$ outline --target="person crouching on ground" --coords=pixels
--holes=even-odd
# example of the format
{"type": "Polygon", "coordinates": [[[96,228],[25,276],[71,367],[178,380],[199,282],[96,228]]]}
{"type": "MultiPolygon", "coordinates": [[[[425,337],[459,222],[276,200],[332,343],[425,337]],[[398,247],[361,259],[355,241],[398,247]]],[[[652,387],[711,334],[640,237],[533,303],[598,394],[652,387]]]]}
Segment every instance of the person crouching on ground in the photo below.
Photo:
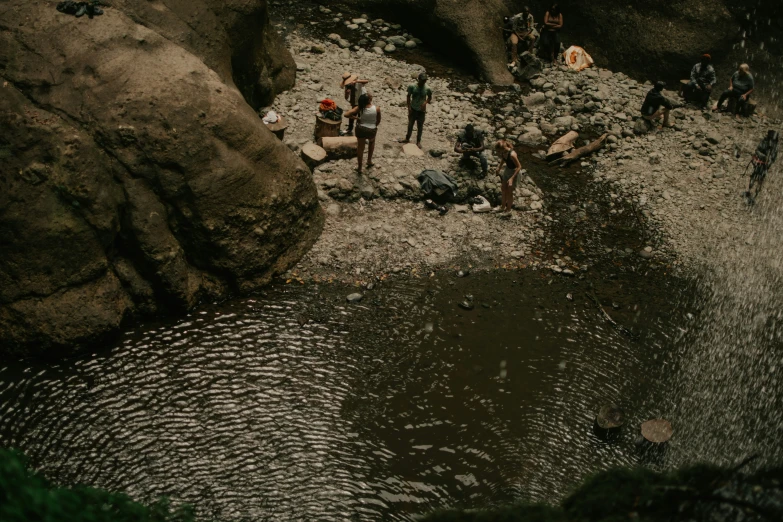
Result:
{"type": "Polygon", "coordinates": [[[502,196],[501,203],[501,212],[512,212],[514,192],[520,175],[521,168],[521,164],[512,144],[505,140],[499,140],[495,146],[495,151],[501,160],[498,167],[498,174],[501,175],[501,192],[502,196]]]}
{"type": "Polygon", "coordinates": [[[363,154],[366,144],[368,149],[367,168],[373,167],[372,157],[374,152],[377,129],[381,122],[381,112],[379,108],[372,103],[373,97],[369,92],[359,97],[357,106],[344,114],[344,116],[356,121],[356,136],[358,143],[357,149],[358,173],[362,173],[363,154]]]}
{"type": "Polygon", "coordinates": [[[412,134],[414,123],[417,125],[417,138],[416,145],[421,149],[421,141],[426,114],[426,108],[428,104],[432,102],[433,91],[426,83],[428,78],[426,73],[422,72],[418,76],[416,84],[409,85],[407,91],[408,124],[407,133],[405,139],[400,141],[403,143],[409,143],[412,134]]]}
{"type": "MultiPolygon", "coordinates": [[[[348,101],[352,109],[356,107],[358,98],[367,92],[365,86],[370,80],[362,80],[356,75],[347,72],[342,75],[342,80],[340,85],[344,90],[345,101],[348,101]]],[[[346,135],[352,135],[354,128],[354,120],[350,119],[348,123],[348,127],[346,135]]]]}
{"type": "Polygon", "coordinates": [[[684,90],[685,100],[696,104],[701,107],[706,107],[712,92],[713,86],[716,82],[716,74],[711,62],[711,56],[708,54],[704,54],[699,62],[692,68],[689,81],[684,90]]]}
{"type": "Polygon", "coordinates": [[[673,108],[671,101],[662,94],[666,82],[659,81],[654,86],[647,94],[641,109],[642,116],[648,121],[654,124],[663,116],[663,127],[672,127],[673,125],[669,123],[670,112],[673,108]]]}
{"type": "Polygon", "coordinates": [[[715,111],[721,110],[724,102],[729,98],[733,98],[737,100],[737,109],[741,109],[741,107],[747,101],[754,90],[754,79],[747,64],[741,64],[730,80],[729,88],[721,94],[718,102],[713,109],[715,111]]]}
{"type": "Polygon", "coordinates": [[[485,149],[484,136],[483,132],[475,128],[473,124],[468,124],[463,131],[458,133],[454,151],[462,155],[463,161],[470,161],[470,157],[478,157],[482,170],[482,176],[486,176],[488,169],[488,162],[484,151],[485,149]]]}

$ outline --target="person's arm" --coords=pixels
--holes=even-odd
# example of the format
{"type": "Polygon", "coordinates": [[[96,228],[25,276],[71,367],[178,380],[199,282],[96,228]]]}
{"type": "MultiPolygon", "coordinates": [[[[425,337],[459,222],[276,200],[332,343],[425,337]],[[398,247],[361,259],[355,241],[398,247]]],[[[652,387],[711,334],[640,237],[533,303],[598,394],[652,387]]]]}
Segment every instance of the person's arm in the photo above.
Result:
{"type": "Polygon", "coordinates": [[[553,26],[554,29],[561,29],[563,26],[563,17],[562,13],[561,13],[553,26]]]}
{"type": "Polygon", "coordinates": [[[707,85],[712,86],[716,84],[717,80],[716,73],[714,68],[710,67],[707,72],[707,85]]]}
{"type": "Polygon", "coordinates": [[[747,100],[755,89],[755,82],[753,78],[751,76],[750,89],[742,96],[743,100],[747,100]]]}
{"type": "Polygon", "coordinates": [[[409,89],[407,96],[407,108],[409,113],[411,110],[411,101],[412,95],[409,89]]]}
{"type": "Polygon", "coordinates": [[[691,71],[690,76],[690,81],[696,84],[696,85],[699,89],[701,87],[701,83],[698,77],[697,68],[700,66],[697,64],[698,65],[694,65],[691,71]]]}
{"type": "Polygon", "coordinates": [[[357,107],[352,108],[342,114],[344,118],[352,119],[355,119],[359,116],[357,116],[359,109],[358,105],[357,107]]]}
{"type": "Polygon", "coordinates": [[[370,80],[366,80],[367,79],[363,80],[358,80],[354,83],[362,84],[366,84],[370,82],[370,80]]]}
{"type": "Polygon", "coordinates": [[[472,149],[475,152],[479,152],[479,153],[484,151],[486,147],[484,141],[483,136],[480,142],[480,146],[472,149]]]}
{"type": "Polygon", "coordinates": [[[521,170],[521,164],[516,153],[512,151],[511,156],[515,165],[515,169],[514,173],[510,178],[508,182],[508,186],[511,187],[513,186],[519,173],[521,170]]]}
{"type": "Polygon", "coordinates": [[[459,138],[455,141],[454,152],[462,154],[463,152],[462,144],[459,138]]]}
{"type": "Polygon", "coordinates": [[[499,175],[503,169],[505,164],[505,161],[501,154],[499,156],[500,160],[498,164],[497,173],[499,175]]]}
{"type": "Polygon", "coordinates": [[[734,76],[733,75],[730,79],[729,90],[732,91],[733,89],[733,80],[734,76]]]}
{"type": "Polygon", "coordinates": [[[667,97],[662,94],[660,94],[660,98],[661,104],[664,108],[668,110],[672,110],[674,108],[672,103],[667,97]]]}
{"type": "Polygon", "coordinates": [[[745,101],[746,101],[754,90],[752,87],[750,90],[741,96],[742,100],[745,101]]]}
{"type": "Polygon", "coordinates": [[[549,27],[551,25],[551,21],[549,12],[547,11],[545,14],[544,21],[544,25],[545,27],[549,27]]]}
{"type": "Polygon", "coordinates": [[[380,108],[376,107],[376,126],[379,126],[381,122],[382,117],[381,116],[381,112],[380,108]]]}
{"type": "Polygon", "coordinates": [[[426,106],[430,104],[432,101],[432,96],[433,98],[432,92],[430,89],[427,94],[427,97],[425,101],[422,105],[421,110],[424,111],[426,110],[426,106]]]}

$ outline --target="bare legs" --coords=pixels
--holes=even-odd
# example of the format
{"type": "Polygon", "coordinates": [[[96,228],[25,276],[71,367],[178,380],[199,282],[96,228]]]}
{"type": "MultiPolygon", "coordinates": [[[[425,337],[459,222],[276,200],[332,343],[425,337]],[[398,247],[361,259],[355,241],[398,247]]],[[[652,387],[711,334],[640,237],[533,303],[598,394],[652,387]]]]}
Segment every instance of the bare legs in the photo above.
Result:
{"type": "Polygon", "coordinates": [[[368,168],[373,166],[372,157],[374,152],[375,144],[375,139],[357,138],[358,143],[357,148],[358,171],[361,175],[363,168],[363,156],[365,148],[369,140],[369,143],[367,147],[368,151],[367,166],[368,168]]]}
{"type": "Polygon", "coordinates": [[[508,180],[501,182],[501,211],[505,212],[509,212],[513,209],[513,205],[514,187],[508,187],[508,180]]]}
{"type": "Polygon", "coordinates": [[[362,173],[363,161],[363,155],[365,147],[366,139],[362,138],[357,138],[358,144],[357,149],[358,171],[360,175],[362,173]]]}
{"type": "Polygon", "coordinates": [[[375,144],[375,140],[374,138],[370,140],[369,139],[368,153],[367,166],[368,168],[373,166],[372,157],[374,152],[375,144]]]}

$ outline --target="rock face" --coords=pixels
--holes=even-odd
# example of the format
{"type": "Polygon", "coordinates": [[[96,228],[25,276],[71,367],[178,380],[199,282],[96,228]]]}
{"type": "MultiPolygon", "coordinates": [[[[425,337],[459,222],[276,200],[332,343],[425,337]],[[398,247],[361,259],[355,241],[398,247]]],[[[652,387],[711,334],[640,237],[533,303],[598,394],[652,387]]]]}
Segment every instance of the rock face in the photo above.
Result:
{"type": "Polygon", "coordinates": [[[455,56],[474,65],[474,69],[490,83],[498,85],[509,85],[513,83],[513,77],[507,69],[505,61],[506,53],[501,31],[503,18],[508,12],[502,0],[348,0],[344,2],[360,10],[368,10],[381,16],[404,23],[407,28],[426,39],[428,44],[451,56],[455,56]]]}
{"type": "Polygon", "coordinates": [[[125,319],[135,315],[184,310],[205,298],[252,290],[295,263],[316,239],[323,222],[310,172],[303,162],[267,130],[251,106],[265,103],[280,89],[292,84],[295,70],[277,35],[269,30],[264,0],[114,1],[101,17],[77,18],[57,12],[50,1],[11,0],[4,5],[0,35],[0,273],[0,352],[62,356],[114,332],[125,319]]]}

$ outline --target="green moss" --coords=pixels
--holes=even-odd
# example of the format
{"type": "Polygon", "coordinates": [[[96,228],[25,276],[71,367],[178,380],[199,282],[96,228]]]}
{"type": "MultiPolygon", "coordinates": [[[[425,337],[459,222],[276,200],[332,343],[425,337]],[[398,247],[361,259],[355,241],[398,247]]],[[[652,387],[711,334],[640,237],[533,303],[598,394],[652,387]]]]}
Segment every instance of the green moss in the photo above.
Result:
{"type": "Polygon", "coordinates": [[[50,522],[193,522],[192,511],[186,507],[172,509],[165,499],[148,506],[137,503],[125,494],[113,493],[90,487],[59,488],[53,486],[41,476],[28,470],[23,456],[8,450],[0,450],[0,522],[27,522],[31,521],[50,522]]]}

